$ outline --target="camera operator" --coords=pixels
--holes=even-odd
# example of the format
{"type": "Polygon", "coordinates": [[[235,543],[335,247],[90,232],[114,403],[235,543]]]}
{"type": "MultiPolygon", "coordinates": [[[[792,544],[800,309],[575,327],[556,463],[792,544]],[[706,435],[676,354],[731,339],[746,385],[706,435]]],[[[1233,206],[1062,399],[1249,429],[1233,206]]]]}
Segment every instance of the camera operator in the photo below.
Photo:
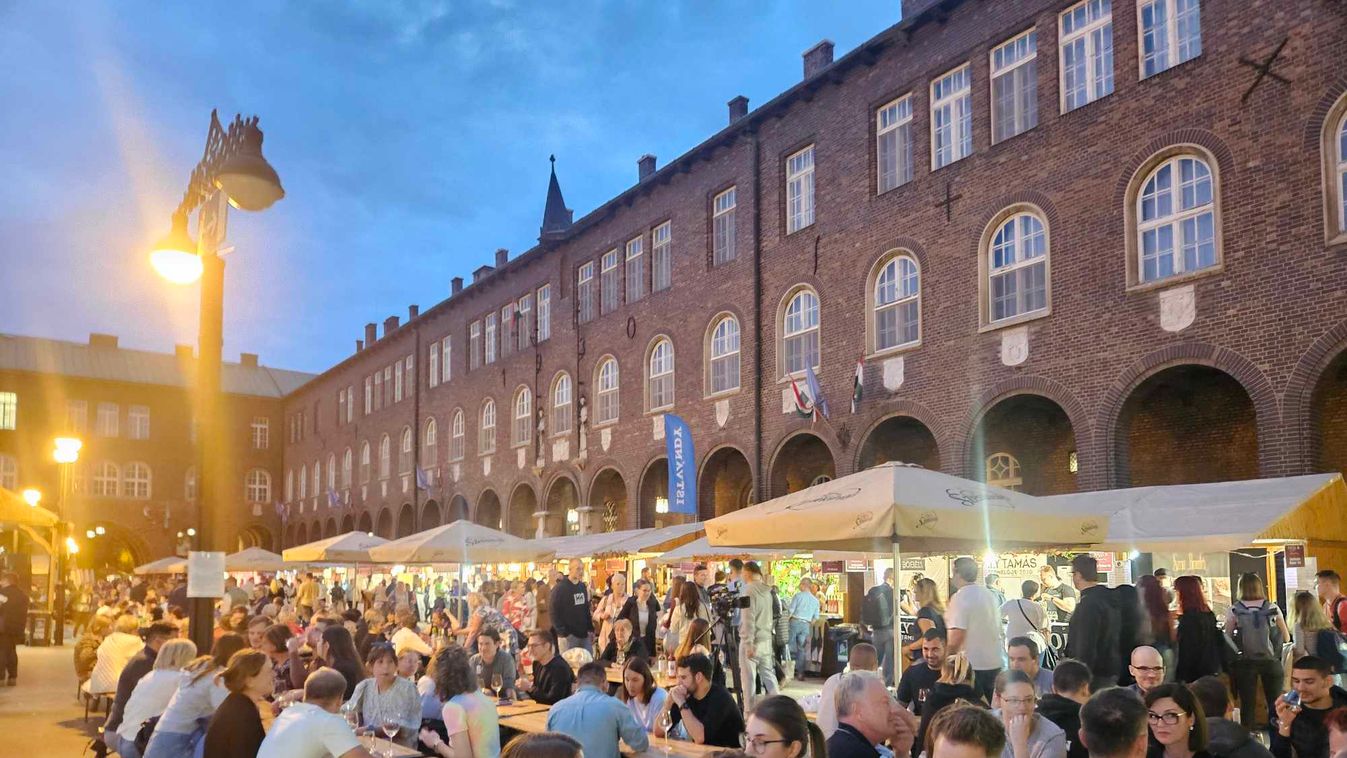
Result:
{"type": "Polygon", "coordinates": [[[745,581],[743,595],[747,602],[740,614],[739,662],[742,675],[742,688],[746,709],[752,707],[756,691],[754,674],[768,697],[777,694],[778,688],[774,662],[774,633],[773,600],[771,588],[764,583],[761,569],[755,561],[745,563],[743,573],[745,581]]]}

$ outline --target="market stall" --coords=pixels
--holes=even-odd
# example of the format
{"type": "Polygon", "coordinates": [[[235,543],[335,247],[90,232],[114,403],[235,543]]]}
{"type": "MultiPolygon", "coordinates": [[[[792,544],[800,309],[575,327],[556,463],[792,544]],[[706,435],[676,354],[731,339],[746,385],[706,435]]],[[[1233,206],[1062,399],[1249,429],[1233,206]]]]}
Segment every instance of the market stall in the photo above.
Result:
{"type": "Polygon", "coordinates": [[[348,598],[353,603],[363,597],[359,583],[360,570],[362,563],[367,566],[373,562],[369,554],[370,548],[385,544],[388,540],[365,532],[354,531],[290,548],[283,551],[282,556],[287,563],[302,563],[320,566],[328,582],[337,581],[339,575],[350,574],[345,583],[349,589],[348,598]]]}

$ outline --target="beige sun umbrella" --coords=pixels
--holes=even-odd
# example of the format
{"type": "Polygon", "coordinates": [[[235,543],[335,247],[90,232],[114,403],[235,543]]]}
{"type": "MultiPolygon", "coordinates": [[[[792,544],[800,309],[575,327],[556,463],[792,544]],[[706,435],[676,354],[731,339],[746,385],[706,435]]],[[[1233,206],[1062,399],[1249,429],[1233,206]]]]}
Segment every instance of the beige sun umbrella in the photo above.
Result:
{"type": "Polygon", "coordinates": [[[178,574],[186,572],[187,559],[177,556],[170,556],[135,567],[132,572],[138,575],[161,574],[178,574]]]}
{"type": "Polygon", "coordinates": [[[494,529],[464,520],[458,520],[446,525],[440,526],[370,548],[369,553],[372,562],[390,564],[457,563],[500,563],[542,561],[552,558],[555,551],[532,540],[524,540],[494,529]]]}
{"type": "Polygon", "coordinates": [[[389,540],[360,531],[354,531],[286,549],[282,553],[285,562],[355,564],[371,562],[370,549],[388,543],[389,540]]]}
{"type": "Polygon", "coordinates": [[[225,571],[230,572],[249,572],[276,571],[296,567],[292,564],[288,565],[281,555],[258,547],[250,547],[238,552],[230,554],[225,557],[225,571]]]}

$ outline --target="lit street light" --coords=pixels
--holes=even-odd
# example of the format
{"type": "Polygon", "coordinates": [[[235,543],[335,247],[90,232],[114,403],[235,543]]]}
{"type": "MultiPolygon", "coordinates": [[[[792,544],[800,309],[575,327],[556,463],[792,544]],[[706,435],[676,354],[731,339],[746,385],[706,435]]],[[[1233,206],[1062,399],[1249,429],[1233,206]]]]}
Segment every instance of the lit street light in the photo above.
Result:
{"type": "MultiPolygon", "coordinates": [[[[56,508],[57,523],[52,542],[55,564],[55,585],[51,594],[55,615],[55,644],[60,645],[64,642],[65,608],[65,586],[67,567],[66,554],[59,549],[59,535],[66,533],[70,526],[64,519],[68,495],[70,491],[72,478],[72,467],[78,460],[82,442],[78,437],[56,437],[53,442],[53,459],[59,466],[59,487],[56,508]]],[[[72,555],[79,551],[72,538],[66,535],[67,552],[72,555]]]]}
{"type": "Polygon", "coordinates": [[[26,488],[21,493],[23,500],[31,507],[36,507],[41,500],[42,495],[41,491],[34,488],[26,488]]]}

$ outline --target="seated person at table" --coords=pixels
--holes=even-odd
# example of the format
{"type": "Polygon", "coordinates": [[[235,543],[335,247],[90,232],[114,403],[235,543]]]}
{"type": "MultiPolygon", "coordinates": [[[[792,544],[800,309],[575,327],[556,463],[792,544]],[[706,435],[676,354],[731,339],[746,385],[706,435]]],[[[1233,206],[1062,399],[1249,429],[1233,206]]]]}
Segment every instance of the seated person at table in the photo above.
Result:
{"type": "Polygon", "coordinates": [[[552,705],[569,696],[574,682],[574,676],[568,663],[557,653],[555,642],[550,630],[535,630],[530,632],[528,644],[529,651],[533,658],[532,669],[532,684],[526,679],[522,677],[515,682],[517,691],[541,704],[552,705]]]}
{"type": "Polygon", "coordinates": [[[520,734],[505,745],[500,758],[583,758],[582,747],[578,741],[568,735],[550,732],[520,734]]]}
{"type": "MultiPolygon", "coordinates": [[[[265,736],[266,725],[273,723],[271,705],[266,699],[274,691],[274,675],[272,665],[267,654],[255,649],[247,648],[233,654],[221,679],[230,692],[212,716],[204,737],[203,758],[235,758],[255,756],[265,736]],[[263,711],[267,717],[265,724],[262,718],[263,711]]],[[[129,754],[123,753],[123,758],[133,758],[129,754]]]]}
{"type": "Polygon", "coordinates": [[[428,644],[424,641],[419,633],[414,615],[409,609],[403,608],[397,615],[396,620],[397,628],[389,640],[397,649],[405,647],[427,657],[431,656],[433,652],[428,644]]]}
{"type": "Polygon", "coordinates": [[[503,646],[500,634],[493,628],[486,628],[479,633],[477,639],[477,653],[471,656],[469,664],[483,688],[494,688],[493,683],[497,675],[501,684],[498,697],[511,696],[514,692],[514,684],[518,676],[514,658],[503,646]]]}
{"type": "Polygon", "coordinates": [[[618,619],[613,625],[613,636],[605,647],[600,657],[604,662],[622,664],[629,658],[648,658],[649,654],[642,641],[633,637],[631,622],[625,619],[618,619]]]}
{"type": "Polygon", "coordinates": [[[745,749],[755,755],[769,755],[791,758],[823,757],[827,755],[824,738],[818,726],[810,721],[798,702],[788,695],[775,695],[761,700],[752,711],[747,721],[745,739],[745,749]]]}
{"type": "Polygon", "coordinates": [[[666,709],[668,693],[656,685],[654,675],[646,659],[638,657],[627,658],[623,669],[622,682],[618,697],[647,732],[659,737],[665,736],[658,726],[659,715],[666,709]]]}
{"type": "MultiPolygon", "coordinates": [[[[842,676],[847,672],[860,671],[876,672],[879,666],[878,652],[875,647],[869,643],[854,644],[850,651],[847,671],[834,674],[825,681],[820,694],[820,698],[816,720],[826,740],[838,729],[838,716],[836,706],[836,692],[842,676]]],[[[899,686],[899,701],[903,700],[903,683],[908,682],[907,673],[918,668],[919,664],[913,664],[904,674],[899,686]]],[[[935,673],[938,677],[938,665],[935,673]]]]}
{"type": "Polygon", "coordinates": [[[304,689],[304,702],[292,705],[277,717],[257,753],[258,758],[373,758],[357,738],[347,722],[339,713],[346,687],[344,677],[334,669],[321,668],[306,679],[304,689]]]}
{"type": "MultiPolygon", "coordinates": [[[[901,676],[897,689],[897,698],[900,704],[911,709],[914,714],[919,717],[923,715],[923,707],[928,696],[941,676],[941,669],[946,656],[947,645],[945,629],[932,628],[923,633],[920,648],[922,657],[907,668],[901,676]]],[[[852,668],[856,668],[853,659],[852,668]]]]}
{"type": "Polygon", "coordinates": [[[725,686],[711,683],[712,667],[710,659],[703,654],[693,654],[678,660],[676,666],[678,685],[670,690],[672,724],[676,726],[681,724],[689,739],[698,744],[735,748],[739,746],[740,736],[744,731],[744,721],[736,703],[725,686]]]}
{"type": "Polygon", "coordinates": [[[420,733],[421,742],[442,758],[493,758],[500,753],[499,725],[496,704],[484,695],[464,648],[451,644],[437,653],[432,664],[436,694],[444,703],[441,714],[447,740],[432,729],[423,728],[420,733]]]}
{"type": "Polygon", "coordinates": [[[382,733],[382,725],[391,722],[397,723],[401,729],[392,739],[397,743],[407,745],[413,744],[421,722],[421,700],[414,683],[397,675],[397,660],[392,646],[386,642],[373,645],[366,662],[371,677],[360,682],[355,688],[349,702],[354,704],[360,716],[360,722],[364,727],[377,734],[382,733]]]}
{"type": "Polygon", "coordinates": [[[575,694],[554,704],[548,713],[547,730],[571,735],[581,743],[586,758],[619,758],[619,739],[638,754],[649,748],[647,732],[623,703],[605,693],[607,686],[607,668],[602,662],[591,662],[582,666],[578,673],[578,685],[575,694]]]}

